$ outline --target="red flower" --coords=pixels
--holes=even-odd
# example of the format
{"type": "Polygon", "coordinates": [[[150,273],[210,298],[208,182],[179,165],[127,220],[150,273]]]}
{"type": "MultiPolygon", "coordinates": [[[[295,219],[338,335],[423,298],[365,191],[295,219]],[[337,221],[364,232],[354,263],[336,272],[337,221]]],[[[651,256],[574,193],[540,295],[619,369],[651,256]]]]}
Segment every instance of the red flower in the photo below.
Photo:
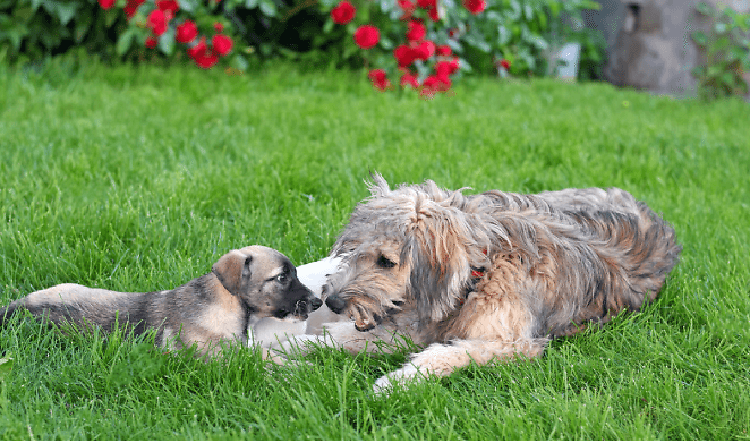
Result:
{"type": "Polygon", "coordinates": [[[406,45],[399,45],[393,52],[394,57],[398,63],[399,67],[406,67],[410,65],[416,58],[413,49],[406,45]]]}
{"type": "Polygon", "coordinates": [[[170,12],[172,17],[176,14],[179,9],[179,5],[177,1],[173,0],[156,0],[156,4],[157,8],[165,12],[170,12]]]}
{"type": "Polygon", "coordinates": [[[217,34],[212,37],[212,46],[215,53],[220,56],[226,56],[231,50],[233,42],[230,37],[221,34],[217,34]]]}
{"type": "Polygon", "coordinates": [[[114,6],[115,0],[99,0],[99,3],[102,9],[107,10],[111,9],[114,6]]]}
{"type": "Polygon", "coordinates": [[[414,58],[422,60],[426,60],[432,56],[435,52],[436,47],[433,41],[426,40],[421,42],[414,50],[414,58]]]}
{"type": "Polygon", "coordinates": [[[424,9],[433,9],[437,7],[437,0],[417,0],[417,6],[424,9]]]}
{"type": "Polygon", "coordinates": [[[347,24],[352,21],[356,14],[356,10],[354,6],[347,0],[343,0],[336,7],[331,10],[331,16],[334,23],[342,25],[347,24]]]}
{"type": "Polygon", "coordinates": [[[372,82],[375,88],[381,91],[385,91],[387,89],[391,87],[391,82],[387,79],[385,71],[382,69],[375,69],[368,72],[368,77],[372,82]]]}
{"type": "Polygon", "coordinates": [[[179,43],[183,43],[183,44],[191,42],[195,39],[198,33],[196,23],[188,19],[181,24],[176,27],[176,39],[179,43]]]}
{"type": "Polygon", "coordinates": [[[400,82],[401,87],[405,88],[406,87],[411,87],[415,89],[419,88],[419,82],[417,76],[409,73],[406,73],[402,75],[400,82]]]}
{"type": "Polygon", "coordinates": [[[213,67],[218,61],[218,55],[209,51],[205,42],[205,37],[202,37],[198,43],[191,48],[187,50],[188,55],[192,58],[199,67],[206,69],[213,67]]]}
{"type": "Polygon", "coordinates": [[[479,14],[486,9],[486,0],[464,0],[463,3],[464,7],[470,12],[475,15],[479,14]]]}
{"type": "Polygon", "coordinates": [[[428,9],[428,17],[432,20],[436,22],[440,20],[440,16],[439,15],[438,10],[435,6],[435,8],[428,9]]]}
{"type": "Polygon", "coordinates": [[[218,61],[218,56],[212,53],[210,54],[204,54],[194,59],[196,65],[204,69],[209,69],[215,65],[218,61]]]}
{"type": "Polygon", "coordinates": [[[511,65],[511,63],[506,59],[504,59],[499,62],[500,67],[501,67],[506,70],[506,71],[510,69],[511,65]]]}
{"type": "Polygon", "coordinates": [[[222,23],[216,22],[213,26],[215,30],[217,33],[221,33],[224,31],[224,27],[222,23]]]}
{"type": "Polygon", "coordinates": [[[406,35],[408,40],[417,42],[423,40],[426,34],[426,27],[421,23],[417,21],[410,21],[408,24],[408,31],[406,35]]]}
{"type": "Polygon", "coordinates": [[[124,10],[128,19],[132,19],[135,15],[139,6],[145,2],[145,0],[128,0],[126,6],[124,10]]]}
{"type": "Polygon", "coordinates": [[[167,23],[168,21],[163,11],[159,9],[154,9],[148,17],[147,22],[147,26],[152,29],[153,35],[159,36],[165,33],[167,29],[167,23]]]}
{"type": "Polygon", "coordinates": [[[446,78],[455,73],[459,69],[459,64],[458,60],[454,60],[450,61],[438,61],[435,65],[436,76],[439,78],[446,78]]]}
{"type": "Polygon", "coordinates": [[[453,53],[449,45],[440,45],[436,47],[436,52],[438,56],[449,56],[453,53]]]}
{"type": "Polygon", "coordinates": [[[192,47],[187,49],[187,52],[190,57],[194,59],[198,56],[206,53],[207,47],[205,41],[205,37],[201,37],[201,39],[192,47]]]}
{"type": "Polygon", "coordinates": [[[370,49],[376,45],[380,38],[380,33],[377,27],[370,25],[359,26],[354,35],[354,39],[356,44],[362,49],[370,49]]]}
{"type": "Polygon", "coordinates": [[[410,18],[417,6],[410,0],[397,0],[399,8],[403,11],[403,15],[399,18],[402,20],[406,20],[410,18]]]}
{"type": "Polygon", "coordinates": [[[152,36],[150,36],[146,38],[145,43],[145,47],[149,49],[153,49],[155,48],[157,44],[157,40],[152,36]]]}

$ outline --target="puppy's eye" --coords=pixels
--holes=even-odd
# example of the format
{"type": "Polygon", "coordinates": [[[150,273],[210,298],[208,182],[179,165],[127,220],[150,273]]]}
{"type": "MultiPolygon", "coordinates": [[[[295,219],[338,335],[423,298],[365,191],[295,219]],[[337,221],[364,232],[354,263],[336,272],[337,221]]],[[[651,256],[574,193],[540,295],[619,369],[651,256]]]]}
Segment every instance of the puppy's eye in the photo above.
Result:
{"type": "Polygon", "coordinates": [[[276,276],[276,280],[280,283],[286,283],[289,279],[289,274],[285,273],[283,273],[276,276]]]}
{"type": "Polygon", "coordinates": [[[379,267],[386,268],[391,268],[395,266],[396,264],[385,256],[381,255],[376,261],[376,263],[379,267]]]}

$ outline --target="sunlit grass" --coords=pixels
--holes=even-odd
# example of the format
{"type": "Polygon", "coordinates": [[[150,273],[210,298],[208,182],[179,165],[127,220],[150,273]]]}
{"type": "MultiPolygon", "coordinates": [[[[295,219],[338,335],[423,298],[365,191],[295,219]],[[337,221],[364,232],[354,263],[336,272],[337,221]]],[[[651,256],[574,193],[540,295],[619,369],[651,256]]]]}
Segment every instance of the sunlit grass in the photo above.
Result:
{"type": "Polygon", "coordinates": [[[42,73],[0,71],[0,299],[4,303],[37,289],[68,281],[117,290],[144,291],[172,288],[207,271],[226,250],[256,243],[277,248],[298,264],[324,257],[355,203],[368,194],[363,181],[372,169],[381,172],[393,184],[434,179],[440,186],[532,192],[566,187],[613,186],[624,187],[673,222],[685,252],[660,298],[640,314],[619,317],[604,331],[554,343],[544,358],[530,363],[476,367],[378,399],[370,393],[373,380],[404,361],[404,352],[379,359],[321,350],[303,367],[267,369],[256,352],[246,350],[215,364],[161,354],[145,339],[60,334],[24,320],[0,333],[0,375],[0,437],[19,439],[161,438],[228,439],[244,434],[257,439],[662,439],[744,439],[750,427],[750,283],[749,106],[738,101],[707,104],[617,90],[609,86],[468,79],[454,94],[426,102],[412,95],[376,94],[359,74],[336,72],[301,73],[284,65],[237,77],[191,69],[85,67],[73,73],[68,67],[51,65],[42,73]]]}

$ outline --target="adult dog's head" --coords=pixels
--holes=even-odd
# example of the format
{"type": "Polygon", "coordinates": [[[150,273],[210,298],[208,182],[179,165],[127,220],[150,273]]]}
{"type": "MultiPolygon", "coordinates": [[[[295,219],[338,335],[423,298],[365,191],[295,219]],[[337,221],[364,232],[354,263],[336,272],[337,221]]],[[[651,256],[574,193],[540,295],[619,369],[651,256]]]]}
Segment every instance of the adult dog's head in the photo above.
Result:
{"type": "Polygon", "coordinates": [[[374,174],[374,183],[369,185],[372,196],[357,206],[344,230],[334,245],[333,252],[345,259],[341,271],[330,276],[324,291],[327,306],[337,313],[347,315],[354,319],[357,330],[364,331],[371,329],[386,315],[400,310],[404,304],[416,305],[421,322],[440,320],[457,305],[470,281],[472,268],[485,266],[488,261],[485,253],[490,242],[484,228],[477,228],[478,218],[472,197],[464,197],[460,191],[447,191],[439,188],[430,179],[421,185],[404,186],[391,190],[382,176],[374,174]]]}
{"type": "Polygon", "coordinates": [[[233,250],[221,257],[217,263],[213,265],[212,270],[224,287],[232,294],[240,298],[245,306],[253,313],[259,316],[272,316],[281,318],[291,314],[306,320],[308,314],[322,305],[322,301],[315,297],[313,293],[298,280],[295,267],[287,257],[273,249],[261,246],[250,246],[237,250],[233,250]]]}

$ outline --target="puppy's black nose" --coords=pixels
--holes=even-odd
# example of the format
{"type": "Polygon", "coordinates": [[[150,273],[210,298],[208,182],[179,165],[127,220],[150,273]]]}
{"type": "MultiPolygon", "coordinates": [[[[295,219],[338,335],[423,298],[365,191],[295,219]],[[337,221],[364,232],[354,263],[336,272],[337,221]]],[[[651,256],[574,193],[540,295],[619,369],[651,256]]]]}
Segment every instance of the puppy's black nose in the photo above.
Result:
{"type": "Polygon", "coordinates": [[[322,307],[323,302],[321,299],[317,298],[313,298],[310,303],[311,303],[311,307],[313,311],[318,309],[321,305],[322,307]]]}
{"type": "Polygon", "coordinates": [[[325,301],[325,303],[334,313],[339,314],[342,312],[346,305],[346,302],[337,296],[329,296],[325,301]]]}

